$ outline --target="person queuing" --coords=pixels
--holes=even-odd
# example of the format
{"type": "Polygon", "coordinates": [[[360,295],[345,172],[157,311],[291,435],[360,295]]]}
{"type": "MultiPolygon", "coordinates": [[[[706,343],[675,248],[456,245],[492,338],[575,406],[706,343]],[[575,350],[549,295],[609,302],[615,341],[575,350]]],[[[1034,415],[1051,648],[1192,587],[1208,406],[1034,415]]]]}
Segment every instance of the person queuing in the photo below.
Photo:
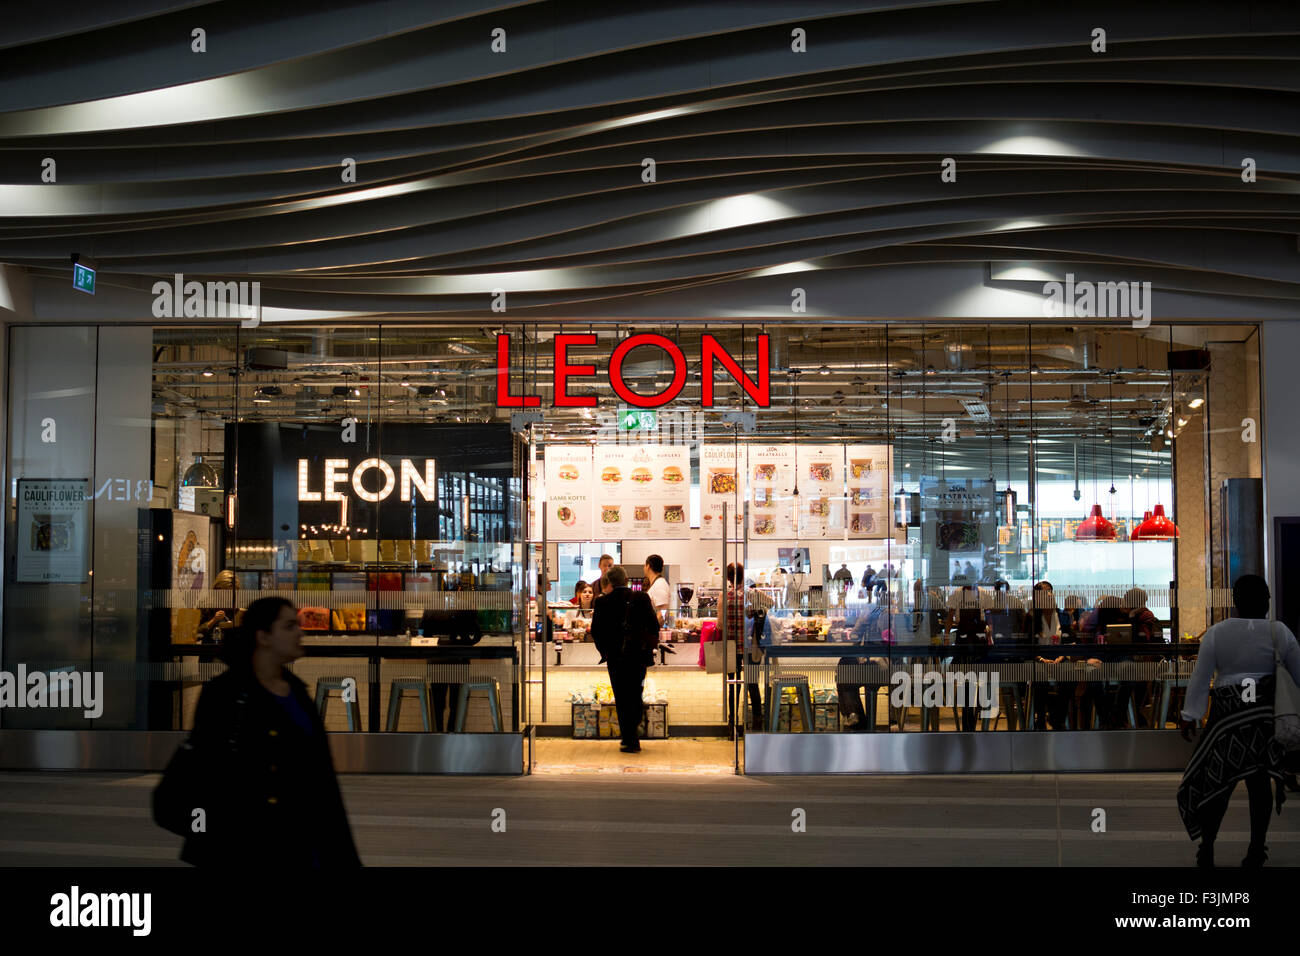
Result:
{"type": "Polygon", "coordinates": [[[602,578],[607,574],[610,568],[614,565],[615,561],[612,555],[606,554],[602,554],[599,559],[598,564],[600,574],[602,578]]]}
{"type": "MultiPolygon", "coordinates": [[[[750,634],[748,639],[747,664],[751,671],[746,678],[753,717],[754,730],[764,730],[764,717],[762,693],[759,677],[759,669],[764,661],[764,652],[761,642],[765,635],[767,612],[773,608],[775,603],[773,599],[757,588],[753,581],[749,581],[747,593],[750,609],[748,613],[750,634]]],[[[737,577],[743,576],[743,567],[737,563],[737,577]]]]}
{"type": "Polygon", "coordinates": [[[1178,810],[1191,840],[1201,840],[1197,855],[1197,866],[1214,867],[1214,844],[1236,783],[1245,779],[1249,798],[1251,838],[1243,867],[1261,867],[1267,858],[1266,835],[1274,802],[1270,794],[1270,780],[1274,785],[1278,813],[1283,802],[1283,749],[1273,737],[1273,711],[1275,658],[1280,659],[1291,677],[1300,684],[1300,647],[1286,624],[1267,620],[1271,597],[1266,581],[1258,575],[1243,575],[1233,584],[1232,595],[1238,616],[1215,624],[1203,634],[1179,724],[1183,737],[1190,740],[1201,717],[1210,709],[1206,727],[1190,759],[1177,792],[1178,810]]]}
{"type": "Polygon", "coordinates": [[[627,753],[638,753],[641,749],[638,730],[642,717],[642,688],[652,653],[641,648],[639,635],[651,629],[657,634],[660,624],[647,592],[633,592],[629,587],[626,573],[621,567],[613,566],[606,575],[612,591],[595,599],[592,623],[592,635],[602,659],[606,662],[619,722],[621,740],[620,751],[627,753]]]}
{"type": "Polygon", "coordinates": [[[304,683],[286,668],[303,655],[302,632],[294,605],[284,598],[268,597],[251,602],[240,625],[223,640],[223,656],[230,669],[205,683],[198,702],[190,743],[203,772],[202,798],[207,830],[188,835],[180,859],[195,865],[261,870],[354,868],[360,866],[330,754],[324,726],[304,683]]]}

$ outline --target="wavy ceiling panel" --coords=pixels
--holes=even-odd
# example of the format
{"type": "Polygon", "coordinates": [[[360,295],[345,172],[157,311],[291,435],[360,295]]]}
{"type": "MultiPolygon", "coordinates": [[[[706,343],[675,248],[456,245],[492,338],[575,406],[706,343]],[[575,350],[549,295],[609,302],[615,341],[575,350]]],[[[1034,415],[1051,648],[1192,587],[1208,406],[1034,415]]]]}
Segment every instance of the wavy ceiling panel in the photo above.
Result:
{"type": "MultiPolygon", "coordinates": [[[[434,317],[488,313],[491,290],[505,287],[517,316],[756,315],[773,299],[772,276],[808,272],[809,280],[891,287],[921,271],[967,275],[972,263],[1015,262],[1149,279],[1166,291],[1279,304],[1300,300],[1300,9],[1295,2],[1047,5],[1035,2],[733,2],[714,5],[454,2],[158,4],[135,0],[74,12],[26,5],[0,29],[0,261],[64,277],[72,251],[95,257],[104,285],[145,290],[158,276],[259,277],[266,305],[434,317]],[[941,181],[942,159],[957,160],[957,182],[941,181]],[[207,52],[191,51],[191,29],[205,29],[207,52]],[[356,160],[356,183],[341,181],[343,159],[356,160]],[[1256,161],[1256,182],[1242,182],[1243,158],[1256,161]],[[41,181],[45,158],[57,161],[57,181],[41,181]],[[807,52],[791,51],[794,30],[806,31],[807,52]],[[1106,52],[1092,51],[1094,28],[1106,30],[1106,52]],[[505,30],[506,52],[489,48],[496,29],[505,30]],[[654,182],[643,181],[645,159],[655,160],[654,182]]],[[[824,317],[863,315],[832,296],[824,317]]]]}

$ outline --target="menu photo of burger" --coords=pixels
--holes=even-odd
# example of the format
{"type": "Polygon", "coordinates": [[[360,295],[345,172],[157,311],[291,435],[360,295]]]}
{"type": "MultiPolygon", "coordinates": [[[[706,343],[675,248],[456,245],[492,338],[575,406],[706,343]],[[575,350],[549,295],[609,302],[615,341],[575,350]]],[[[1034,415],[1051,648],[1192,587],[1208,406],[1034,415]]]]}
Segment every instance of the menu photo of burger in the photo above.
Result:
{"type": "Polygon", "coordinates": [[[653,475],[650,469],[646,467],[638,467],[633,469],[630,475],[630,480],[638,484],[645,485],[653,481],[653,475]]]}
{"type": "Polygon", "coordinates": [[[662,473],[662,480],[668,484],[678,484],[684,482],[684,476],[682,470],[677,466],[667,466],[662,473]]]}
{"type": "Polygon", "coordinates": [[[559,479],[563,481],[577,481],[580,477],[579,469],[574,464],[565,464],[560,467],[557,474],[559,479]]]}
{"type": "Polygon", "coordinates": [[[601,482],[607,484],[616,484],[622,481],[622,474],[619,468],[612,466],[605,467],[601,474],[601,482]]]}

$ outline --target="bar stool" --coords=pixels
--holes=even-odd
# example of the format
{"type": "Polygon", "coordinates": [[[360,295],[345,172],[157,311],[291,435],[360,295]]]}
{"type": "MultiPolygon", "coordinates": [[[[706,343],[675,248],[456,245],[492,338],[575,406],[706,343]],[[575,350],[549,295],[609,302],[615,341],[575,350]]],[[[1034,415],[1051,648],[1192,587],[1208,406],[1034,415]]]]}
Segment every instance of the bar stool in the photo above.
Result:
{"type": "Polygon", "coordinates": [[[404,694],[413,691],[418,695],[423,729],[425,733],[431,732],[430,708],[425,681],[421,678],[405,677],[393,678],[391,684],[386,726],[386,732],[396,732],[399,725],[400,711],[404,694]]]}
{"type": "Polygon", "coordinates": [[[463,732],[465,722],[467,714],[470,694],[475,691],[485,691],[488,695],[488,701],[492,719],[494,731],[500,733],[502,728],[500,704],[499,681],[493,679],[461,683],[454,732],[463,732]]]}
{"type": "MultiPolygon", "coordinates": [[[[354,687],[359,687],[358,683],[354,677],[347,676],[343,677],[331,677],[318,679],[316,685],[316,697],[315,702],[323,723],[324,720],[330,691],[344,692],[345,687],[345,681],[352,680],[354,687]]],[[[348,728],[349,732],[359,731],[361,727],[360,709],[358,700],[346,702],[346,709],[348,728]]]]}
{"type": "Polygon", "coordinates": [[[803,732],[811,732],[813,723],[808,677],[804,675],[777,677],[773,682],[769,696],[770,706],[769,732],[775,733],[778,729],[784,689],[789,688],[795,689],[803,722],[803,732]]]}

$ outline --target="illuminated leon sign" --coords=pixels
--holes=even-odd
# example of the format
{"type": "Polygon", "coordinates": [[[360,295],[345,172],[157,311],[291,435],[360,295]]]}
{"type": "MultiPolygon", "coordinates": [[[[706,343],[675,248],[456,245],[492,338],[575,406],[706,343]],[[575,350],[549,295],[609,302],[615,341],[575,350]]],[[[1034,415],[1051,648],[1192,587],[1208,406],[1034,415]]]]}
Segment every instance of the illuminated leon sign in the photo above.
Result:
{"type": "Polygon", "coordinates": [[[360,499],[370,502],[382,501],[390,496],[395,487],[399,487],[400,501],[411,501],[413,488],[424,501],[436,501],[435,464],[434,459],[425,459],[422,474],[410,459],[401,459],[398,474],[387,461],[376,458],[365,459],[349,472],[349,459],[327,458],[324,462],[322,489],[314,491],[310,489],[310,459],[298,459],[298,498],[299,502],[342,501],[347,497],[347,484],[360,499]],[[378,471],[382,485],[378,491],[369,490],[362,481],[368,471],[378,471]]]}
{"type": "MultiPolygon", "coordinates": [[[[621,341],[610,355],[607,371],[609,384],[618,397],[628,405],[644,408],[656,408],[674,400],[684,387],[687,376],[687,359],[677,344],[662,335],[646,333],[634,335],[621,341]],[[673,381],[662,391],[653,395],[640,395],[632,391],[623,380],[622,367],[629,353],[641,346],[657,348],[666,353],[673,367],[673,381]]],[[[716,361],[737,382],[759,407],[770,407],[769,364],[769,335],[757,335],[757,382],[752,381],[738,363],[712,335],[704,334],[701,338],[701,405],[706,408],[714,407],[714,370],[716,361]]],[[[595,364],[570,364],[568,356],[569,347],[597,345],[597,336],[593,333],[559,334],[554,336],[553,387],[555,407],[592,407],[598,405],[595,395],[576,396],[568,394],[567,383],[570,378],[594,377],[597,373],[595,364]]],[[[536,395],[511,395],[509,389],[511,336],[501,333],[497,338],[497,407],[540,407],[542,399],[536,395]]]]}

